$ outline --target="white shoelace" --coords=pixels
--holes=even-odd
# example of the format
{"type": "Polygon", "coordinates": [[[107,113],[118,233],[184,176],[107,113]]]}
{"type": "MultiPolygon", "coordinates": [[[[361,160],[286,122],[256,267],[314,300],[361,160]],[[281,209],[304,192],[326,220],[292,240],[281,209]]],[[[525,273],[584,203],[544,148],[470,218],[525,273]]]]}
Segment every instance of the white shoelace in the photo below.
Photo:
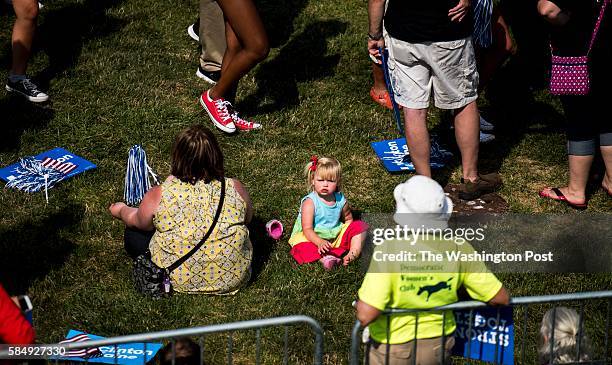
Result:
{"type": "Polygon", "coordinates": [[[232,119],[234,122],[235,123],[250,127],[254,126],[253,125],[253,122],[247,121],[239,117],[238,112],[235,112],[231,114],[232,119]]]}
{"type": "Polygon", "coordinates": [[[231,106],[231,103],[222,99],[216,99],[218,100],[214,100],[215,105],[217,109],[217,111],[222,120],[225,122],[229,119],[232,118],[228,111],[228,106],[231,106]]]}
{"type": "Polygon", "coordinates": [[[36,95],[40,93],[40,92],[37,88],[37,86],[33,83],[32,83],[30,79],[26,78],[27,79],[23,79],[22,83],[23,83],[25,89],[31,92],[36,95]]]}

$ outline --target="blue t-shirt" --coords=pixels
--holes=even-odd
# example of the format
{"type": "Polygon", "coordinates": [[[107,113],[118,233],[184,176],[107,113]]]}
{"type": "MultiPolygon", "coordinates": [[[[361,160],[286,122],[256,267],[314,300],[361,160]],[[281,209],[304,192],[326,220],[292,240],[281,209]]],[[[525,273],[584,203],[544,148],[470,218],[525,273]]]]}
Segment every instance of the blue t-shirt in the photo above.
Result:
{"type": "MultiPolygon", "coordinates": [[[[336,201],[332,206],[328,205],[319,197],[317,193],[314,191],[301,199],[301,207],[306,199],[312,200],[314,207],[314,230],[317,235],[323,239],[335,239],[338,235],[342,228],[341,216],[343,207],[346,203],[346,199],[343,194],[339,192],[335,192],[334,195],[336,201]]],[[[303,231],[301,221],[301,208],[293,228],[292,236],[303,231]]]]}

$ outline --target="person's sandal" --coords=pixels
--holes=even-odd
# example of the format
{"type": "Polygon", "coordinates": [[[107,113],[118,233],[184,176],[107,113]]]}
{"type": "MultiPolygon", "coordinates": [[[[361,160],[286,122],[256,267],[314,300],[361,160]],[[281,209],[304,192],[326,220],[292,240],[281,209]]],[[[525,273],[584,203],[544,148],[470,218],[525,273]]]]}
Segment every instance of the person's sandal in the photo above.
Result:
{"type": "Polygon", "coordinates": [[[462,177],[461,184],[458,195],[460,199],[469,201],[476,199],[485,194],[494,192],[501,187],[502,183],[501,177],[496,173],[492,173],[490,174],[478,175],[478,179],[474,182],[470,181],[465,181],[462,177]]]}
{"type": "MultiPolygon", "coordinates": [[[[382,106],[388,109],[393,110],[393,108],[389,93],[385,90],[383,94],[377,94],[373,86],[370,90],[370,95],[373,101],[382,106]]],[[[397,106],[401,109],[400,105],[397,106]]]]}
{"type": "Polygon", "coordinates": [[[556,188],[550,188],[550,190],[545,189],[539,192],[539,196],[543,198],[562,202],[575,209],[579,210],[583,210],[587,209],[587,205],[586,201],[583,203],[578,203],[570,201],[567,198],[561,191],[560,189],[555,187],[556,188]],[[554,192],[556,196],[551,195],[550,192],[554,192]]]}

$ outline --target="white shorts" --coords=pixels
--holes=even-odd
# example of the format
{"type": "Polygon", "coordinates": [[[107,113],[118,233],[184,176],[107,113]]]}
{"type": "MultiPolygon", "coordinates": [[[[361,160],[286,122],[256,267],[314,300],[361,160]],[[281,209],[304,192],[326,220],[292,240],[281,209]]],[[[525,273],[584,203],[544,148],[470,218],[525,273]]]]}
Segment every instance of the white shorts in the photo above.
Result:
{"type": "Polygon", "coordinates": [[[388,36],[385,41],[389,50],[388,68],[397,103],[405,107],[413,109],[423,109],[428,107],[431,94],[433,88],[435,106],[442,109],[457,109],[467,105],[478,98],[477,89],[479,80],[473,46],[470,37],[458,40],[438,42],[416,43],[405,42],[388,36]]]}

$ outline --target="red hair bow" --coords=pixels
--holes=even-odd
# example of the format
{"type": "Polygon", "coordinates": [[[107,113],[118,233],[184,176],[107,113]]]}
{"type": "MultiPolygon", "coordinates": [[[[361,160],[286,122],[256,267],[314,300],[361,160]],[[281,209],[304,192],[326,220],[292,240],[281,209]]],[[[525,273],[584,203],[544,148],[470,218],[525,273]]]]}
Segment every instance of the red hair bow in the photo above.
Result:
{"type": "Polygon", "coordinates": [[[310,160],[312,164],[311,165],[309,168],[311,171],[316,171],[318,161],[318,157],[315,155],[313,156],[312,156],[310,160]]]}

